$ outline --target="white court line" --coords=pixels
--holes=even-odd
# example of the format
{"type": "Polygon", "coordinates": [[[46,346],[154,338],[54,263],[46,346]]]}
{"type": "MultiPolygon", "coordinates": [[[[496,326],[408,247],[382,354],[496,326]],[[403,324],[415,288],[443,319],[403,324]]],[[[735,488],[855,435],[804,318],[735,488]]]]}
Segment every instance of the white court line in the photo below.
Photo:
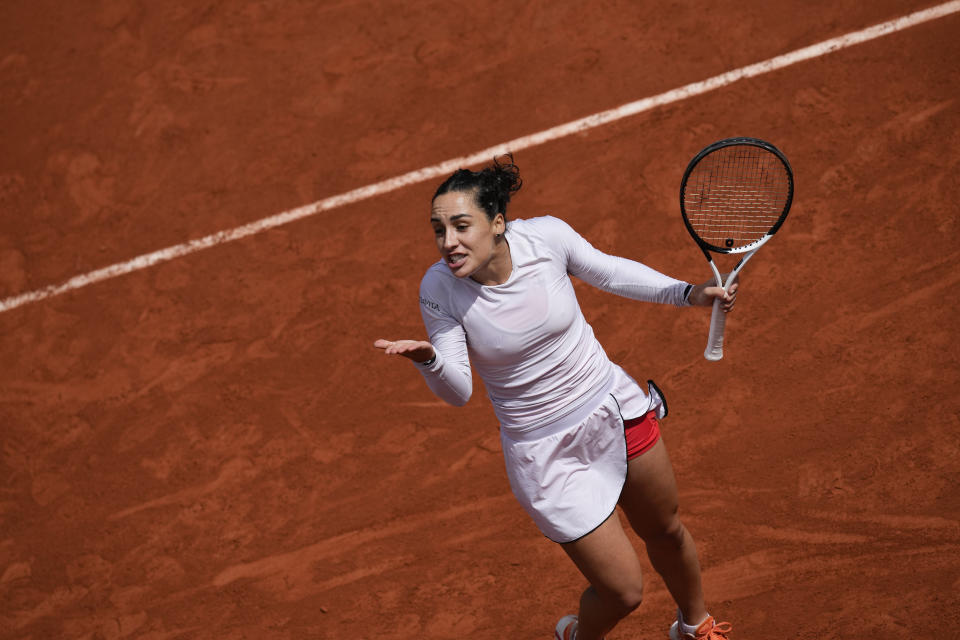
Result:
{"type": "Polygon", "coordinates": [[[754,77],[940,18],[960,11],[960,0],[954,0],[909,15],[835,38],[650,97],[633,102],[485,149],[468,156],[453,159],[274,215],[260,220],[147,254],[72,278],[63,283],[10,297],[0,301],[0,313],[111,278],[136,271],[208,248],[243,238],[342,206],[367,199],[448,174],[461,167],[486,162],[496,155],[528,148],[594,128],[668,104],[706,93],[731,84],[741,79],[754,77]]]}

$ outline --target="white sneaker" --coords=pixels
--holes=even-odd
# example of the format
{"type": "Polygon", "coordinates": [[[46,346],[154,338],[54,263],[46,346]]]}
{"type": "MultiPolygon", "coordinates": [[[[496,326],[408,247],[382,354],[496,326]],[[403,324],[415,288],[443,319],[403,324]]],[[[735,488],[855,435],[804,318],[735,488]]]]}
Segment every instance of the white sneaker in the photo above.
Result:
{"type": "Polygon", "coordinates": [[[555,628],[555,640],[575,640],[578,623],[578,618],[574,615],[567,615],[560,619],[555,628]]]}
{"type": "Polygon", "coordinates": [[[727,640],[732,627],[729,622],[717,623],[716,624],[713,617],[709,617],[701,623],[694,634],[684,633],[680,630],[679,620],[675,620],[670,628],[669,634],[670,640],[727,640]]]}

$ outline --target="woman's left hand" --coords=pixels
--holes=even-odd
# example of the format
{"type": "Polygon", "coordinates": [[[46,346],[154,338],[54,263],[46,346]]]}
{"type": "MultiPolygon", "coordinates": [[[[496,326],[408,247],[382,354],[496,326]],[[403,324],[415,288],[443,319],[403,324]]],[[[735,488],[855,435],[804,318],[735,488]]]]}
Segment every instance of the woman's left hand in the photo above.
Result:
{"type": "MultiPolygon", "coordinates": [[[[712,306],[714,300],[718,298],[723,301],[721,307],[724,312],[730,312],[734,306],[739,285],[739,275],[725,292],[723,288],[716,285],[716,281],[712,279],[704,283],[694,286],[688,298],[692,306],[712,306]]],[[[729,274],[724,274],[725,280],[729,274]]]]}

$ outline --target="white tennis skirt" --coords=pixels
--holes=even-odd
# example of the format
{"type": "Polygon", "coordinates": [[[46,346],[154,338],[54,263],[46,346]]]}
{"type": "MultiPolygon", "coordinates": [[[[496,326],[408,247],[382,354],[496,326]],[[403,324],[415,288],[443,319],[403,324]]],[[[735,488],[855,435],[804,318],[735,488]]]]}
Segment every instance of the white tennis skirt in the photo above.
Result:
{"type": "Polygon", "coordinates": [[[619,500],[627,473],[627,454],[623,420],[642,415],[652,409],[657,409],[659,418],[666,417],[666,405],[659,391],[652,382],[648,383],[648,394],[617,365],[610,388],[595,401],[596,407],[581,420],[558,429],[550,426],[519,434],[501,431],[501,441],[507,473],[513,493],[544,535],[555,542],[562,543],[574,541],[593,531],[611,515],[619,500]]]}

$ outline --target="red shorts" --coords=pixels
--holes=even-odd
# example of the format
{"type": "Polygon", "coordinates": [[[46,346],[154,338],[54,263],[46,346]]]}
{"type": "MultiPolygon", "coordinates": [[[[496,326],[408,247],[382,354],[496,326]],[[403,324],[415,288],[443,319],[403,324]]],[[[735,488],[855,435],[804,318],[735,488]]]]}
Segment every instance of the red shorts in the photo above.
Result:
{"type": "Polygon", "coordinates": [[[631,419],[624,422],[628,461],[640,456],[654,446],[660,438],[659,422],[653,409],[652,410],[643,416],[631,419]]]}

